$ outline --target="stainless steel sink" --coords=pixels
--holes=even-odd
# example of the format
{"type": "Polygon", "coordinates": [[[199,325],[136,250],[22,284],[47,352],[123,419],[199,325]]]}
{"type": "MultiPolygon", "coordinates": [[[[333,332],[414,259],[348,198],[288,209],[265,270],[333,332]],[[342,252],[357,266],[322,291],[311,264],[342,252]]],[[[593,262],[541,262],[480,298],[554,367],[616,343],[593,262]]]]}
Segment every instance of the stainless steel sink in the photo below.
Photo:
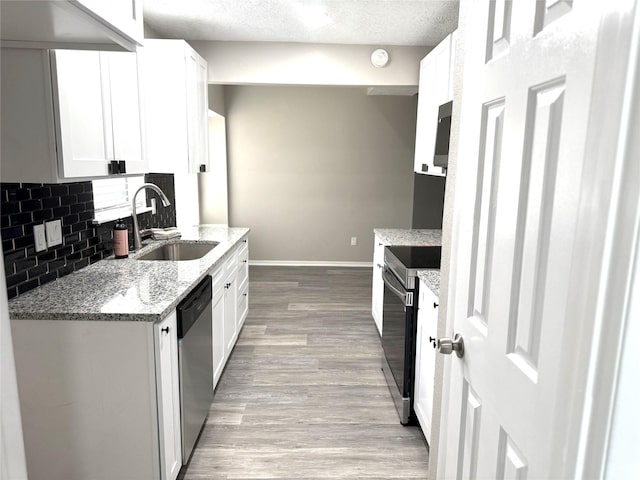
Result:
{"type": "Polygon", "coordinates": [[[136,257],[137,260],[149,260],[172,261],[182,261],[199,259],[205,255],[218,245],[218,242],[209,243],[205,244],[201,243],[174,242],[162,245],[140,256],[136,257]]]}

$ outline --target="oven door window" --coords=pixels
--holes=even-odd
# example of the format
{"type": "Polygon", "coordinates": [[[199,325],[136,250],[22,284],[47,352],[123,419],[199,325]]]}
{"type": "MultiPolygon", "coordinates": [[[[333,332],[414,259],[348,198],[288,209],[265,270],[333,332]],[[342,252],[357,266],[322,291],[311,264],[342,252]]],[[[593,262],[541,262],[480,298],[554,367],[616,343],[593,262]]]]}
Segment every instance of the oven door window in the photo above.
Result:
{"type": "Polygon", "coordinates": [[[408,394],[408,379],[405,379],[405,371],[407,314],[405,305],[406,291],[398,279],[389,270],[383,271],[384,286],[383,309],[383,323],[382,342],[384,353],[399,391],[406,397],[408,394]]]}

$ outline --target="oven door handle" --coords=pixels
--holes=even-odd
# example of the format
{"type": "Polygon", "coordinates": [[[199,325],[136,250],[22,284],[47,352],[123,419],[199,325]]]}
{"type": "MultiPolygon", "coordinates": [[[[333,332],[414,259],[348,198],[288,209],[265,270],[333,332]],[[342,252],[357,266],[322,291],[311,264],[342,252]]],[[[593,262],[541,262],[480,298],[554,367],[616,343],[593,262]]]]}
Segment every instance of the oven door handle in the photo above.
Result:
{"type": "Polygon", "coordinates": [[[396,295],[403,300],[403,304],[406,306],[412,306],[413,302],[413,294],[410,292],[406,292],[400,283],[395,277],[394,275],[385,269],[382,274],[382,277],[385,285],[396,295]]]}

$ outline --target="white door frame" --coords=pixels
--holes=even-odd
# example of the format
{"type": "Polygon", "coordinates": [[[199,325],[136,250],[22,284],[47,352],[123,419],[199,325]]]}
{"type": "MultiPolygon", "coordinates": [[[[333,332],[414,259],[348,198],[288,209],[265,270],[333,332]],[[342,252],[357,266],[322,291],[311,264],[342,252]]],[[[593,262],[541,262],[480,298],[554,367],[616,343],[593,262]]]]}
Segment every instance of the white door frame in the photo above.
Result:
{"type": "MultiPolygon", "coordinates": [[[[558,459],[569,459],[570,464],[563,467],[574,478],[615,478],[616,469],[625,467],[626,478],[637,478],[640,467],[637,455],[631,459],[620,455],[623,449],[639,450],[628,442],[638,442],[639,416],[614,424],[617,413],[626,411],[624,405],[638,405],[616,394],[621,391],[640,396],[637,380],[622,373],[637,369],[639,354],[623,350],[625,345],[637,348],[638,329],[630,330],[631,322],[637,322],[640,305],[631,293],[640,291],[640,107],[640,6],[638,0],[619,0],[603,18],[594,78],[594,92],[599,92],[590,115],[589,139],[586,150],[585,169],[597,169],[603,173],[586,185],[581,197],[578,231],[585,233],[575,248],[572,295],[567,314],[585,319],[581,331],[575,333],[575,343],[566,347],[576,349],[574,374],[565,380],[575,386],[573,397],[565,400],[575,407],[568,420],[572,433],[565,452],[558,459]],[[606,236],[587,235],[605,230],[606,236]],[[632,332],[636,337],[624,338],[625,332],[632,332]]],[[[443,228],[443,266],[441,272],[445,298],[441,299],[439,336],[452,334],[454,320],[447,312],[447,290],[455,287],[455,279],[449,269],[453,225],[457,144],[457,125],[454,124],[443,228]]],[[[453,359],[444,360],[442,407],[439,425],[439,442],[432,451],[430,478],[440,478],[436,464],[445,462],[450,369],[453,359]]],[[[462,70],[457,69],[456,91],[458,101],[462,70]]],[[[464,32],[460,32],[458,54],[464,50],[464,32]]],[[[460,119],[460,103],[454,106],[454,122],[460,119]]],[[[463,63],[458,56],[456,65],[463,63]]]]}

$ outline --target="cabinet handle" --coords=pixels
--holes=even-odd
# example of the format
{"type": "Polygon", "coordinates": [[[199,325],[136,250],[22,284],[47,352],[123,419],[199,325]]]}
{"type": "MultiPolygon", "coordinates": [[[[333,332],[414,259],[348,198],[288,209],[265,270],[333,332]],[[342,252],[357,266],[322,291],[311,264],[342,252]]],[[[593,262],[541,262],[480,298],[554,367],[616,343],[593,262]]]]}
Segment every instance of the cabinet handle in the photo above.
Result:
{"type": "Polygon", "coordinates": [[[168,326],[163,328],[162,327],[161,332],[163,332],[167,334],[169,333],[170,327],[169,328],[168,326]]]}
{"type": "Polygon", "coordinates": [[[436,339],[437,338],[429,336],[429,341],[432,345],[434,349],[435,349],[437,345],[436,344],[436,339]]]}
{"type": "Polygon", "coordinates": [[[243,293],[243,296],[247,297],[248,294],[247,293],[243,293]]]}
{"type": "Polygon", "coordinates": [[[384,244],[380,242],[379,241],[378,246],[383,246],[384,244]]]}
{"type": "Polygon", "coordinates": [[[246,238],[245,240],[244,238],[243,243],[247,243],[248,242],[246,238]]]}
{"type": "Polygon", "coordinates": [[[230,282],[225,284],[225,289],[231,288],[230,287],[232,283],[233,282],[230,282]]]}
{"type": "Polygon", "coordinates": [[[108,163],[108,173],[112,175],[115,174],[126,174],[126,161],[122,160],[113,160],[108,163]]]}
{"type": "Polygon", "coordinates": [[[434,310],[436,308],[438,308],[439,304],[435,302],[434,301],[433,306],[434,310]]]}
{"type": "Polygon", "coordinates": [[[247,263],[247,260],[246,259],[241,262],[246,263],[247,263]]]}
{"type": "Polygon", "coordinates": [[[377,267],[381,269],[383,268],[383,265],[381,264],[377,264],[377,267]]]}

